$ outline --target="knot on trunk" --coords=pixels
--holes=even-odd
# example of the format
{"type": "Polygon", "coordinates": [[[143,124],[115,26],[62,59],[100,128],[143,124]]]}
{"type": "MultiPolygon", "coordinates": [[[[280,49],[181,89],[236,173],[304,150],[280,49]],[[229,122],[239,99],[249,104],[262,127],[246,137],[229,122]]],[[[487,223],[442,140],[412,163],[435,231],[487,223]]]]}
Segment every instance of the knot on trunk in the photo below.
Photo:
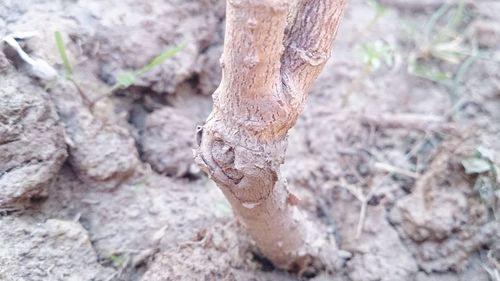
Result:
{"type": "Polygon", "coordinates": [[[221,139],[216,139],[213,143],[211,152],[211,156],[214,161],[224,174],[227,177],[232,180],[233,184],[238,184],[241,180],[243,178],[243,174],[237,170],[234,166],[235,156],[234,148],[226,143],[221,139]]]}
{"type": "Polygon", "coordinates": [[[222,188],[224,192],[232,194],[240,203],[259,203],[268,198],[274,189],[275,184],[278,180],[277,167],[273,159],[274,155],[267,153],[269,144],[261,144],[261,150],[250,149],[239,144],[234,143],[228,140],[219,133],[213,131],[208,123],[203,128],[198,128],[197,139],[198,147],[194,150],[195,157],[195,161],[201,166],[202,170],[206,173],[222,188]]]}

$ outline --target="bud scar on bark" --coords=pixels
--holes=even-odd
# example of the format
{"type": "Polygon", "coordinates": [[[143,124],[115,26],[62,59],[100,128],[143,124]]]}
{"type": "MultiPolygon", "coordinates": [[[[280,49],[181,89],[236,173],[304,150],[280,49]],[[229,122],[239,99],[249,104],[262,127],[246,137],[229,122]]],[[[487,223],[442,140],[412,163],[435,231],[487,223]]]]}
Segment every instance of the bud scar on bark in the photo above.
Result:
{"type": "Polygon", "coordinates": [[[304,272],[313,267],[328,266],[327,258],[335,249],[335,242],[297,208],[297,198],[287,190],[286,180],[280,176],[280,166],[283,162],[287,143],[287,132],[295,123],[303,107],[308,91],[328,59],[344,8],[346,0],[227,0],[225,41],[221,64],[223,74],[220,85],[213,95],[213,109],[205,124],[197,130],[197,147],[195,151],[195,160],[223,192],[238,217],[264,255],[280,268],[304,272]]]}

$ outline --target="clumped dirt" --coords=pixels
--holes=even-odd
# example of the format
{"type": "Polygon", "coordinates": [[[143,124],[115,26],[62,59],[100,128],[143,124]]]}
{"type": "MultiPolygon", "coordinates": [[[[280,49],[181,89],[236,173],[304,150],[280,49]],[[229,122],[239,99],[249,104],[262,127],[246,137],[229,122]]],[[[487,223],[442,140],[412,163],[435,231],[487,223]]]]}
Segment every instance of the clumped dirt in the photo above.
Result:
{"type": "Polygon", "coordinates": [[[192,149],[194,146],[194,140],[192,132],[196,130],[196,123],[181,111],[170,107],[165,107],[147,115],[138,143],[141,148],[142,155],[145,162],[149,163],[156,172],[167,175],[180,177],[189,174],[195,174],[199,173],[199,169],[194,163],[192,149]],[[179,139],[173,143],[172,138],[179,139]],[[166,127],[165,124],[172,124],[166,127]],[[190,127],[192,130],[185,130],[190,127]]]}
{"type": "Polygon", "coordinates": [[[48,95],[41,87],[32,84],[29,78],[23,77],[17,78],[13,72],[9,71],[2,74],[2,86],[0,90],[0,118],[2,126],[0,128],[0,153],[1,157],[0,168],[0,206],[22,204],[23,198],[43,195],[53,179],[57,176],[58,172],[67,156],[63,127],[58,121],[58,115],[48,95]]]}
{"type": "Polygon", "coordinates": [[[78,222],[67,220],[48,219],[42,222],[30,218],[13,216],[4,218],[0,221],[0,237],[2,241],[0,267],[0,278],[7,281],[26,280],[103,280],[112,273],[112,269],[104,267],[98,263],[95,252],[86,230],[78,222]]]}
{"type": "Polygon", "coordinates": [[[462,144],[446,143],[441,146],[442,151],[439,151],[430,165],[427,172],[417,181],[411,195],[406,196],[397,202],[390,215],[390,220],[400,231],[408,246],[422,269],[427,272],[452,270],[462,271],[467,267],[469,257],[482,245],[500,241],[500,229],[497,221],[490,221],[488,206],[473,196],[472,183],[460,173],[461,165],[458,159],[462,159],[470,155],[470,151],[458,151],[466,146],[462,144]]]}
{"type": "MultiPolygon", "coordinates": [[[[44,60],[63,73],[62,63],[53,39],[53,31],[61,31],[74,71],[73,80],[42,81],[32,76],[27,67],[5,43],[0,45],[0,280],[145,280],[300,280],[297,276],[275,269],[259,252],[239,225],[219,189],[193,164],[192,151],[195,129],[210,113],[211,96],[220,79],[219,61],[224,31],[224,1],[215,0],[193,1],[87,1],[3,0],[0,6],[0,36],[22,31],[37,31],[40,35],[20,42],[30,55],[44,60]],[[183,51],[142,77],[130,88],[108,93],[119,72],[138,69],[160,52],[184,43],[183,51]]],[[[384,12],[378,16],[372,1],[354,0],[349,3],[331,58],[310,94],[306,108],[290,134],[284,173],[301,207],[335,234],[343,262],[335,272],[323,272],[311,280],[360,281],[437,281],[494,280],[486,271],[500,270],[499,178],[494,175],[465,173],[462,161],[473,156],[479,146],[494,152],[493,163],[499,166],[500,106],[499,18],[500,6],[494,1],[465,1],[465,9],[456,27],[460,36],[454,35],[465,54],[453,62],[422,51],[424,30],[433,14],[449,1],[382,0],[384,12]],[[435,81],[411,73],[411,57],[417,55],[429,72],[442,69],[449,78],[435,81]],[[378,66],[366,71],[366,46],[385,45],[378,66]],[[477,184],[487,175],[493,186],[477,184]]],[[[446,17],[437,21],[433,30],[437,33],[448,23],[446,17]]],[[[459,2],[449,4],[448,19],[459,6],[459,2]]]]}

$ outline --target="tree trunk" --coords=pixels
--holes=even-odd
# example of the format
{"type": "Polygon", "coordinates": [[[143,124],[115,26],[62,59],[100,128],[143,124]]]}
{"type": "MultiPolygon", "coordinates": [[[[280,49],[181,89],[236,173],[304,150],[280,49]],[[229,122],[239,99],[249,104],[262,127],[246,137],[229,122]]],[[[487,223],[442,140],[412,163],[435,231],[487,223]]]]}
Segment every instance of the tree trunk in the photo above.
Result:
{"type": "Polygon", "coordinates": [[[223,72],[221,84],[213,95],[213,109],[204,126],[198,128],[195,160],[224,193],[236,214],[262,253],[278,267],[303,273],[329,262],[323,257],[331,255],[335,248],[335,244],[327,233],[321,230],[296,207],[296,199],[287,189],[286,181],[280,175],[280,166],[283,162],[287,143],[287,132],[295,123],[303,107],[308,91],[329,57],[332,45],[344,8],[346,0],[228,0],[227,5],[224,50],[220,61],[223,72]]]}

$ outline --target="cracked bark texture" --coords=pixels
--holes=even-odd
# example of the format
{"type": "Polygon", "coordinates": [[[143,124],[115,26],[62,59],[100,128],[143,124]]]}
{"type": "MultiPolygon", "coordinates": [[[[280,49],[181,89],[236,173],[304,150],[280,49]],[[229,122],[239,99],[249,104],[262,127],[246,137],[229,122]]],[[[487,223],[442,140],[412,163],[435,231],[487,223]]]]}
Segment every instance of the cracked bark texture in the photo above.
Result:
{"type": "Polygon", "coordinates": [[[280,166],[283,162],[287,143],[287,132],[295,123],[303,107],[308,91],[328,59],[344,8],[346,0],[304,0],[298,1],[260,0],[228,0],[226,10],[226,27],[223,54],[220,61],[223,73],[221,83],[213,95],[213,109],[205,124],[198,129],[195,159],[200,166],[217,184],[231,204],[235,213],[264,255],[280,268],[297,271],[301,274],[333,265],[331,260],[336,247],[333,238],[323,229],[310,220],[296,207],[296,197],[287,190],[286,180],[280,176],[280,166]]]}

